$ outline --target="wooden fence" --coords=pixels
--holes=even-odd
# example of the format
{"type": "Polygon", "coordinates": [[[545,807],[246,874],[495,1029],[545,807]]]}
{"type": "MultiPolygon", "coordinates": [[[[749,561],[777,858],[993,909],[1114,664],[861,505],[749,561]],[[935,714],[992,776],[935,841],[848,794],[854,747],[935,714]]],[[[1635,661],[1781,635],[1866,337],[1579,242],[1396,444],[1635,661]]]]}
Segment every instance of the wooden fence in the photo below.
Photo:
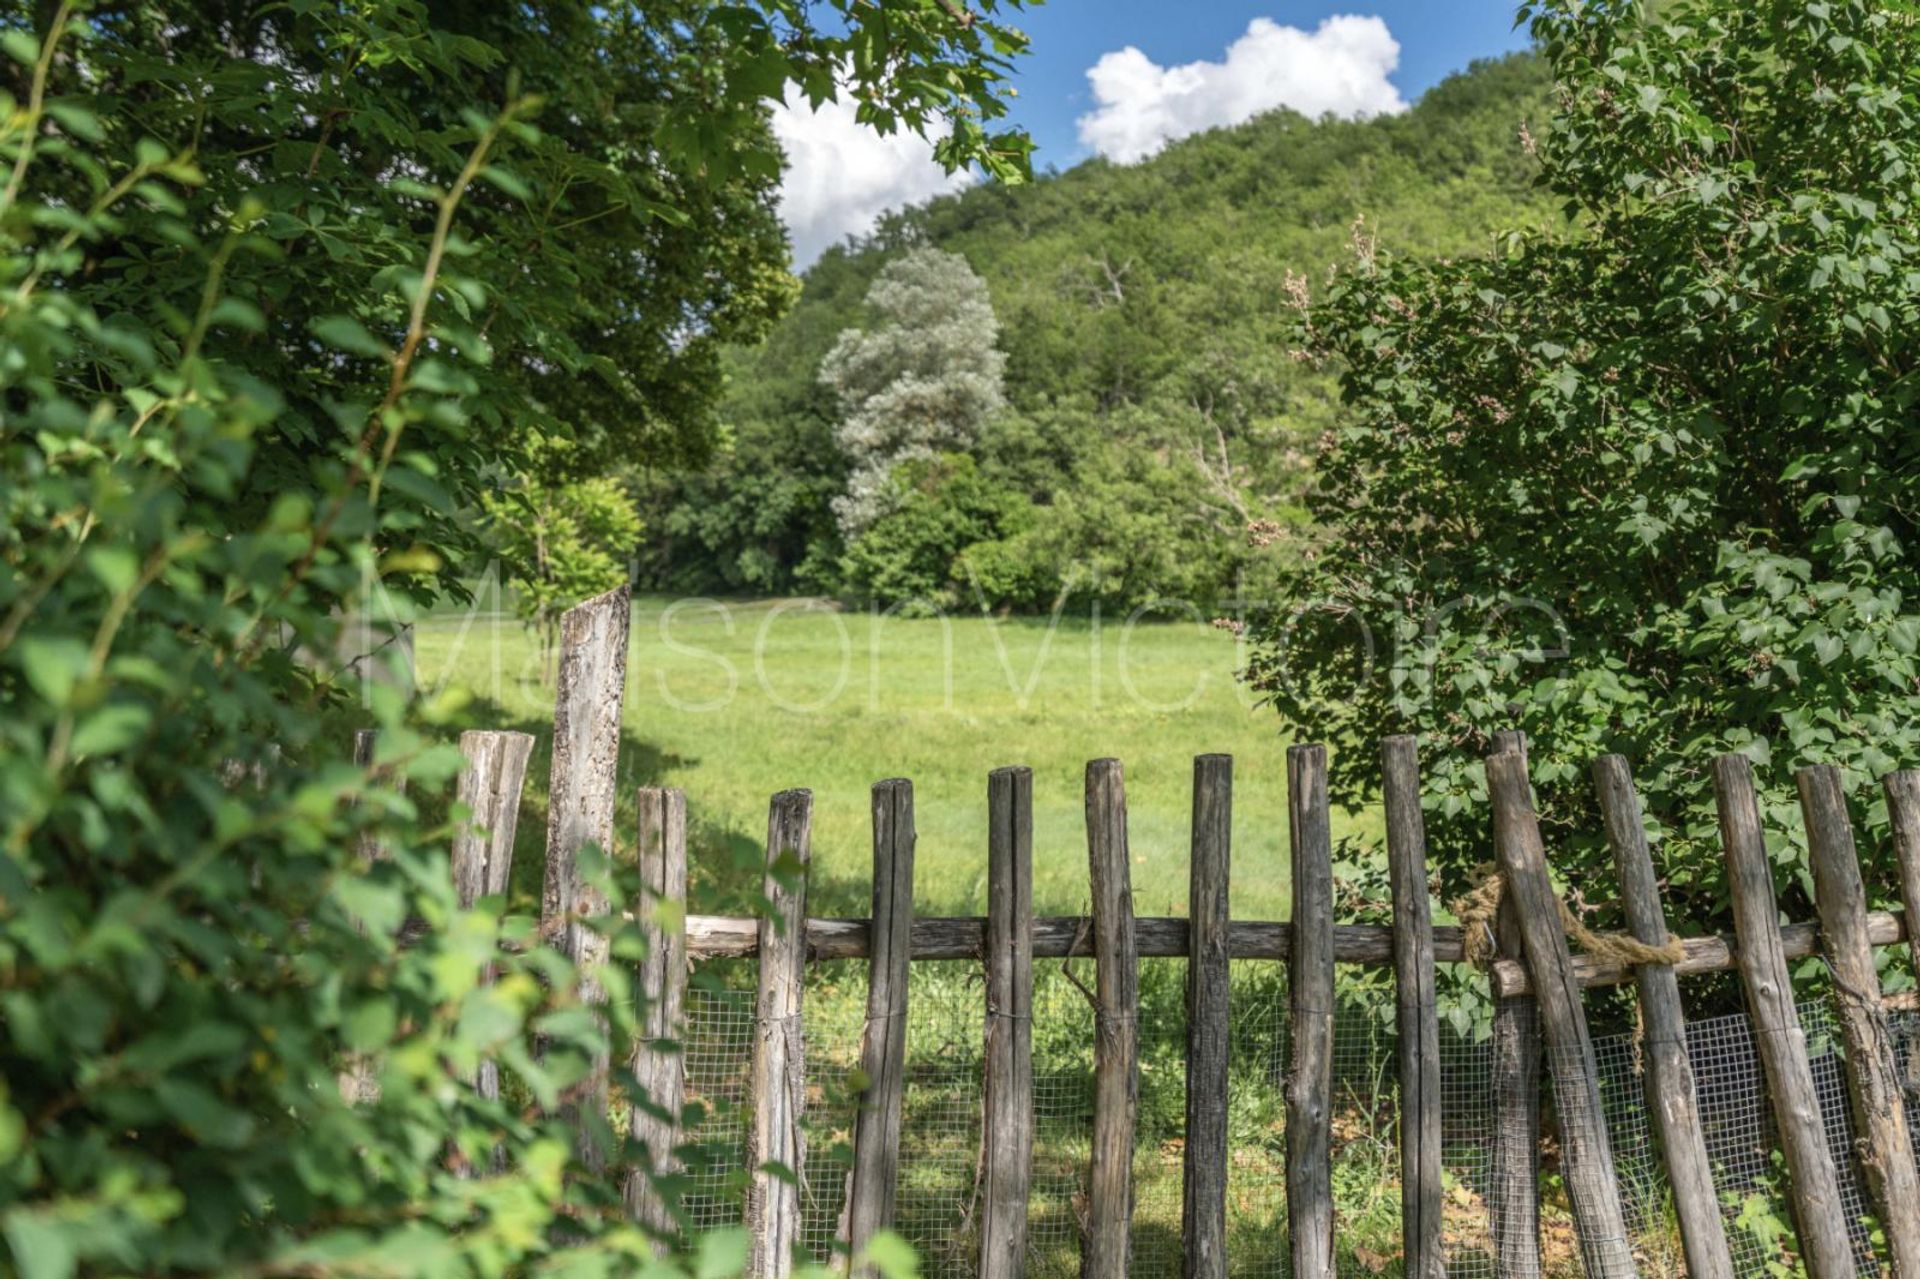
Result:
{"type": "MultiPolygon", "coordinates": [[[[783,791],[769,805],[764,918],[684,916],[684,930],[655,930],[641,979],[651,1020],[631,1053],[653,1105],[633,1108],[631,1126],[658,1171],[671,1171],[685,1076],[673,1040],[692,961],[729,955],[757,959],[746,1222],[754,1276],[789,1275],[800,1238],[800,1184],[803,1168],[805,966],[818,960],[868,959],[870,970],[851,1176],[839,1233],[851,1256],[892,1220],[900,1158],[910,963],[965,958],[984,963],[984,1063],[977,1231],[981,1279],[1023,1275],[1034,1128],[1031,1016],[1035,959],[1091,955],[1096,968],[1093,1140],[1086,1187],[1081,1273],[1094,1279],[1128,1274],[1139,1061],[1139,960],[1162,955],[1188,959],[1182,1243],[1188,1279],[1226,1279],[1228,961],[1259,960],[1288,964],[1292,1055],[1286,1087],[1286,1189],[1292,1275],[1332,1279],[1337,1218],[1330,1183],[1332,1029],[1336,964],[1391,965],[1395,981],[1403,1248],[1410,1279],[1444,1276],[1436,966],[1477,953],[1459,928],[1432,924],[1416,741],[1392,736],[1380,746],[1393,925],[1335,925],[1325,748],[1300,744],[1287,752],[1293,919],[1261,923],[1228,918],[1233,761],[1215,754],[1195,759],[1189,917],[1134,917],[1122,765],[1108,758],[1087,765],[1085,790],[1091,917],[1032,916],[1032,776],[1022,767],[988,775],[988,914],[983,918],[915,917],[913,785],[899,778],[872,787],[872,916],[858,920],[808,917],[811,793],[783,791]]],[[[1872,949],[1906,941],[1901,916],[1869,911],[1837,769],[1813,766],[1798,773],[1820,923],[1782,925],[1748,760],[1722,755],[1712,770],[1736,922],[1734,936],[1671,940],[1626,760],[1599,759],[1594,775],[1633,941],[1598,954],[1572,954],[1534,811],[1523,740],[1503,733],[1486,762],[1493,840],[1505,889],[1491,935],[1497,1157],[1490,1200],[1495,1275],[1524,1279],[1539,1275],[1540,1062],[1548,1063],[1559,1104],[1561,1166],[1588,1275],[1637,1276],[1582,1003],[1585,987],[1634,981],[1642,1020],[1648,1101],[1668,1173],[1688,1273],[1702,1279],[1734,1274],[1687,1055],[1678,977],[1737,968],[1743,981],[1786,1169],[1800,1256],[1812,1279],[1851,1279],[1856,1270],[1787,963],[1820,952],[1830,969],[1863,1170],[1897,1279],[1920,1279],[1920,1187],[1872,949]]],[[[543,899],[549,931],[588,966],[607,958],[578,918],[595,912],[573,863],[586,843],[611,847],[628,601],[621,590],[577,608],[563,623],[543,899]]],[[[459,795],[474,817],[455,847],[454,872],[463,900],[503,890],[531,739],[522,733],[466,733],[459,795]]],[[[684,907],[687,879],[686,804],[678,790],[640,789],[637,854],[648,890],[684,907]]],[[[1920,770],[1885,778],[1907,914],[1920,906],[1920,770]]],[[[630,1173],[627,1202],[642,1222],[672,1228],[642,1169],[630,1173]]],[[[605,1070],[578,1105],[606,1106],[605,1070]]]]}

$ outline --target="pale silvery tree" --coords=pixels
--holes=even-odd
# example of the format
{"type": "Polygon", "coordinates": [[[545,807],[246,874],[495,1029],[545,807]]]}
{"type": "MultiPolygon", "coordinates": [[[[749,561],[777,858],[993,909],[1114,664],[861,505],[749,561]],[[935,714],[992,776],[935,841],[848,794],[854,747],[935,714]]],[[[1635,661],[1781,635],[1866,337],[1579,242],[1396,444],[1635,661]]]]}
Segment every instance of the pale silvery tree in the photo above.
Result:
{"type": "Polygon", "coordinates": [[[838,396],[842,415],[835,431],[836,442],[853,464],[846,491],[832,502],[842,533],[850,542],[887,511],[890,498],[889,476],[899,463],[944,452],[964,452],[976,442],[985,424],[1004,406],[1003,377],[1006,356],[996,347],[998,327],[987,288],[961,256],[930,248],[916,248],[886,264],[868,291],[865,301],[880,322],[870,330],[845,329],[821,364],[820,381],[838,396]]]}

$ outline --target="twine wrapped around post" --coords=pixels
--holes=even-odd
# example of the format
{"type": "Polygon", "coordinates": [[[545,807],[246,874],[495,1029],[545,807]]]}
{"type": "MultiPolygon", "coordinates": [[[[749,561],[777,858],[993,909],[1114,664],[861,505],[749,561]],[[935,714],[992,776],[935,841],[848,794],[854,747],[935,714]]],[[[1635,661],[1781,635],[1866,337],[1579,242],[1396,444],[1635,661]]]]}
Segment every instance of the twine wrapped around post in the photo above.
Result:
{"type": "MultiPolygon", "coordinates": [[[[1563,898],[1555,899],[1564,932],[1579,949],[1593,958],[1625,966],[1648,964],[1678,965],[1685,957],[1683,941],[1671,932],[1664,946],[1651,946],[1625,933],[1590,930],[1563,898]]],[[[1463,958],[1482,970],[1490,967],[1496,953],[1493,925],[1505,892],[1505,880],[1497,867],[1490,863],[1481,865],[1473,890],[1451,905],[1462,929],[1463,958]]]]}

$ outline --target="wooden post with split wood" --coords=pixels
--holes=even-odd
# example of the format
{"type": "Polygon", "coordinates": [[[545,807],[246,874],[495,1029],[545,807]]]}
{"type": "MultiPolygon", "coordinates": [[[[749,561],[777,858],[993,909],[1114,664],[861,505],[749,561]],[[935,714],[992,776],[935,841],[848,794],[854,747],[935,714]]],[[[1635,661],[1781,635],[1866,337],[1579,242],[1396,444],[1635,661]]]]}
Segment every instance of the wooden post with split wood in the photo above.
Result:
{"type": "MultiPolygon", "coordinates": [[[[620,737],[631,610],[629,589],[623,586],[576,606],[562,616],[550,774],[547,843],[542,896],[542,928],[582,972],[582,997],[589,1003],[604,1002],[604,994],[592,973],[606,961],[606,941],[583,921],[607,913],[605,897],[583,879],[578,862],[581,850],[592,845],[611,858],[620,737]]],[[[580,1133],[578,1154],[588,1169],[604,1169],[607,1159],[607,1086],[610,1058],[604,1041],[595,1051],[589,1079],[581,1100],[566,1107],[580,1133]]]]}
{"type": "Polygon", "coordinates": [[[1920,1279],[1920,1178],[1916,1172],[1896,1060],[1867,928],[1867,902],[1839,769],[1819,764],[1798,770],[1797,783],[1807,836],[1824,952],[1832,981],[1834,1007],[1846,1054],[1860,1161],[1886,1237],[1896,1279],[1920,1279]]]}
{"type": "Polygon", "coordinates": [[[1595,1279],[1630,1279],[1638,1273],[1627,1232],[1598,1085],[1598,1070],[1560,917],[1558,900],[1550,879],[1533,805],[1526,756],[1510,751],[1489,756],[1486,766],[1493,814],[1496,854],[1523,931],[1526,955],[1554,1078],[1566,1184],[1587,1273],[1595,1279]]]}
{"type": "MultiPolygon", "coordinates": [[[[1892,832],[1892,841],[1897,861],[1906,938],[1911,966],[1920,975],[1920,937],[1916,937],[1916,923],[1920,923],[1920,770],[1908,769],[1888,774],[1882,781],[1892,832]]],[[[1909,1091],[1920,1093],[1920,1045],[1909,1045],[1905,1085],[1909,1091]]]]}
{"type": "Polygon", "coordinates": [[[1765,846],[1749,760],[1729,753],[1714,760],[1716,800],[1738,943],[1738,957],[1757,1050],[1766,1078],[1788,1176],[1802,1258],[1811,1279],[1853,1279],[1856,1271],[1847,1231],[1849,1217],[1842,1201],[1782,945],[1772,869],[1765,846]]]}
{"type": "MultiPolygon", "coordinates": [[[[1697,1093],[1686,1042],[1686,1023],[1673,966],[1645,962],[1635,968],[1648,1096],[1665,1158],[1690,1279],[1733,1279],[1734,1272],[1699,1113],[1697,1093]]],[[[1623,907],[1631,935],[1644,946],[1666,946],[1669,936],[1657,880],[1628,763],[1621,755],[1607,755],[1594,762],[1594,776],[1605,829],[1621,882],[1623,907]]]]}
{"type": "Polygon", "coordinates": [[[1232,803],[1232,757],[1225,755],[1201,755],[1194,760],[1189,897],[1190,952],[1187,971],[1186,1133],[1183,1158],[1182,1237],[1185,1279],[1226,1279],[1228,1139],[1227,1114],[1230,1038],[1229,900],[1232,803]]]}
{"type": "Polygon", "coordinates": [[[646,899],[641,905],[647,951],[638,975],[641,1024],[631,1063],[645,1100],[636,1099],[629,1121],[629,1134],[647,1153],[647,1166],[630,1171],[625,1189],[627,1206],[634,1219],[664,1236],[674,1229],[673,1219],[653,1180],[679,1171],[673,1151],[680,1140],[685,1087],[685,1059],[681,1044],[688,965],[685,924],[688,870],[686,796],[678,789],[643,787],[637,792],[637,860],[646,899]]]}
{"type": "Polygon", "coordinates": [[[785,1279],[792,1274],[801,1230],[801,1186],[805,1173],[804,1139],[801,1124],[805,1095],[802,1003],[806,965],[805,922],[810,849],[811,791],[799,789],[777,793],[771,801],[763,889],[771,908],[759,922],[758,973],[752,1066],[753,1117],[749,1133],[747,1219],[749,1238],[749,1274],[755,1279],[785,1279]]]}
{"type": "Polygon", "coordinates": [[[1287,749],[1292,893],[1292,964],[1290,973],[1291,1071],[1287,1087],[1286,1184],[1293,1279],[1334,1279],[1334,1220],[1331,1184],[1331,1103],[1334,977],[1331,835],[1324,746],[1296,745],[1287,749]]]}
{"type": "Polygon", "coordinates": [[[985,959],[986,989],[980,1208],[980,1279],[1019,1279],[1025,1273],[1031,1160],[1034,1132],[1031,1044],[1033,918],[1031,868],[1032,842],[1032,770],[1014,766],[993,771],[988,782],[989,856],[985,959]]]}
{"type": "Polygon", "coordinates": [[[915,841],[913,790],[910,780],[894,779],[874,784],[871,795],[873,843],[872,939],[866,1019],[861,1042],[860,1069],[867,1082],[859,1101],[853,1136],[853,1164],[842,1237],[849,1250],[849,1265],[859,1260],[872,1236],[893,1226],[904,1099],[915,841]]]}
{"type": "Polygon", "coordinates": [[[1106,1279],[1130,1274],[1133,1144],[1136,1125],[1138,1081],[1138,974],[1122,764],[1116,759],[1101,759],[1087,764],[1085,797],[1096,971],[1094,1112],[1087,1231],[1082,1257],[1082,1279],[1106,1279]]]}
{"type": "MultiPolygon", "coordinates": [[[[1501,996],[1496,990],[1491,1030],[1491,1071],[1494,1112],[1489,1199],[1496,1279],[1538,1279],[1542,1272],[1539,1220],[1539,1153],[1541,1133],[1540,1065],[1542,1055],[1537,1007],[1531,995],[1501,996]]],[[[1494,920],[1495,953],[1503,959],[1524,962],[1523,933],[1511,895],[1504,892],[1494,920]]],[[[1528,755],[1525,734],[1514,729],[1494,733],[1494,752],[1528,755]]]]}
{"type": "Polygon", "coordinates": [[[1384,810],[1393,912],[1403,1249],[1405,1279],[1445,1279],[1446,1263],[1443,1235],[1443,1182],[1439,1040],[1435,969],[1417,738],[1403,735],[1386,738],[1381,744],[1384,810]]]}
{"type": "MultiPolygon", "coordinates": [[[[535,739],[529,734],[507,731],[469,731],[462,734],[458,743],[464,762],[456,785],[456,800],[469,814],[456,830],[451,853],[451,867],[457,901],[463,909],[470,909],[480,898],[505,896],[509,887],[518,816],[525,775],[535,739]]],[[[500,1095],[497,1063],[483,1060],[475,1077],[476,1090],[485,1098],[496,1101],[500,1095]]],[[[488,972],[481,980],[491,982],[493,974],[488,972]]]]}

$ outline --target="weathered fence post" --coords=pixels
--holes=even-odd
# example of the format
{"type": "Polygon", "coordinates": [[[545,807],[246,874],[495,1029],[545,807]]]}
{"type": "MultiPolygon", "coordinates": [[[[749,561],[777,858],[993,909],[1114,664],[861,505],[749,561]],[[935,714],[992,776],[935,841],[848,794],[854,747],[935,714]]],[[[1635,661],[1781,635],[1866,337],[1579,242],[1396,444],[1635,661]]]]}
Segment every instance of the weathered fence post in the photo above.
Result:
{"type": "MultiPolygon", "coordinates": [[[[1489,1228],[1494,1242],[1496,1279],[1539,1279],[1541,1272],[1538,1189],[1538,1164],[1541,1130],[1540,1078],[1541,1048],[1537,1007],[1531,995],[1501,997],[1496,993],[1491,1032],[1494,1127],[1489,1190],[1489,1228]]],[[[1511,894],[1503,894],[1494,922],[1496,953],[1503,958],[1524,961],[1524,940],[1511,894]]],[[[1525,733],[1507,729],[1493,734],[1494,753],[1515,752],[1526,758],[1525,733]]]]}
{"type": "Polygon", "coordinates": [[[1887,774],[1882,783],[1888,806],[1893,842],[1899,866],[1903,910],[1906,922],[1906,936],[1911,958],[1916,969],[1920,969],[1920,769],[1909,769],[1887,774]]]}
{"type": "Polygon", "coordinates": [[[1439,1034],[1433,944],[1417,737],[1391,736],[1381,742],[1384,810],[1393,911],[1403,1248],[1405,1279],[1445,1279],[1446,1265],[1443,1237],[1443,1184],[1439,1034]]]}
{"type": "Polygon", "coordinates": [[[678,1171],[673,1151],[680,1138],[680,1123],[684,1100],[685,1058],[680,1044],[687,974],[685,917],[688,877],[685,795],[678,789],[641,787],[636,799],[638,868],[648,899],[641,904],[647,953],[637,976],[643,1017],[631,1064],[645,1101],[635,1100],[629,1123],[629,1134],[647,1150],[648,1167],[631,1170],[624,1190],[629,1211],[638,1222],[664,1235],[674,1230],[674,1221],[653,1180],[678,1171]]]}
{"type": "Polygon", "coordinates": [[[1757,1050],[1763,1065],[1788,1173],[1802,1255],[1811,1279],[1853,1279],[1855,1268],[1847,1233],[1847,1214],[1841,1198],[1782,945],[1772,871],[1764,842],[1749,760],[1729,753],[1714,760],[1714,777],[1720,829],[1731,893],[1739,960],[1757,1050]]]}
{"type": "Polygon", "coordinates": [[[758,922],[758,975],[752,1079],[753,1114],[747,1162],[751,1173],[747,1209],[750,1250],[749,1274],[756,1279],[784,1279],[792,1273],[801,1224],[801,1191],[805,1155],[801,1122],[805,1095],[802,1002],[807,955],[805,929],[812,792],[802,789],[775,794],[770,807],[764,891],[772,909],[758,922]]]}
{"type": "MultiPolygon", "coordinates": [[[[470,908],[483,897],[504,895],[508,891],[521,795],[534,738],[526,733],[506,731],[469,731],[462,734],[458,743],[465,761],[457,782],[456,801],[467,809],[470,817],[457,829],[452,846],[451,866],[457,900],[462,908],[470,908]]],[[[478,1093],[491,1100],[499,1099],[498,1064],[488,1060],[481,1063],[474,1082],[478,1093]]],[[[491,982],[491,972],[483,980],[491,982]]]]}
{"type": "Polygon", "coordinates": [[[1182,1241],[1185,1279],[1226,1279],[1226,1210],[1228,1159],[1227,1105],[1230,1040],[1229,897],[1233,758],[1226,755],[1202,755],[1195,759],[1190,853],[1189,944],[1187,995],[1186,1127],[1184,1152],[1182,1241]]]}
{"type": "Polygon", "coordinates": [[[1334,979],[1331,836],[1324,746],[1296,745],[1287,750],[1292,893],[1290,996],[1292,1067],[1287,1089],[1286,1182],[1293,1279],[1333,1279],[1333,1210],[1331,1186],[1331,1085],[1334,979]]]}
{"type": "Polygon", "coordinates": [[[1133,1144],[1136,1122],[1138,1078],[1138,973],[1122,765],[1117,759],[1100,759],[1087,765],[1085,801],[1090,864],[1096,979],[1095,1037],[1095,1107],[1088,1205],[1089,1221],[1081,1268],[1084,1279],[1109,1279],[1130,1274],[1133,1144]]]}
{"type": "MultiPolygon", "coordinates": [[[[1646,1087],[1668,1169],[1690,1279],[1733,1279],[1733,1268],[1700,1119],[1695,1082],[1688,1054],[1686,1027],[1676,976],[1670,964],[1642,963],[1635,970],[1646,1065],[1646,1087]]],[[[1624,910],[1632,936],[1646,946],[1666,946],[1669,935],[1637,797],[1627,761],[1617,754],[1598,758],[1593,771],[1606,832],[1621,881],[1624,910]]]]}
{"type": "Polygon", "coordinates": [[[894,778],[872,787],[873,861],[870,972],[866,1019],[861,1046],[861,1070],[867,1082],[854,1123],[852,1168],[844,1235],[852,1266],[874,1234],[893,1225],[904,1097],[910,951],[913,922],[913,879],[915,838],[912,782],[894,778]]]}
{"type": "Polygon", "coordinates": [[[1628,1238],[1598,1086],[1598,1070],[1583,1012],[1580,990],[1565,938],[1533,807],[1526,756],[1510,751],[1489,756],[1486,766],[1493,811],[1496,852],[1524,934],[1526,960],[1550,1055],[1564,1157],[1566,1183],[1588,1275],[1598,1279],[1636,1276],[1637,1268],[1628,1238]]]}
{"type": "MultiPolygon", "coordinates": [[[[378,742],[378,730],[360,729],[353,733],[353,763],[361,768],[373,770],[376,778],[394,785],[402,794],[406,791],[405,776],[395,777],[386,769],[374,770],[378,742]]],[[[384,859],[387,855],[387,848],[377,837],[363,832],[358,839],[358,852],[363,862],[368,863],[384,859]]]]}
{"type": "Polygon", "coordinates": [[[1888,1243],[1896,1279],[1920,1279],[1920,1192],[1896,1061],[1867,927],[1867,903],[1839,769],[1821,764],[1798,770],[1797,782],[1808,840],[1824,952],[1831,977],[1836,1014],[1844,1042],[1858,1136],[1857,1149],[1888,1243]]]}
{"type": "MultiPolygon", "coordinates": [[[[605,999],[591,973],[606,960],[606,942],[582,921],[607,912],[603,895],[582,881],[578,865],[579,852],[590,844],[612,857],[615,794],[630,620],[630,591],[624,586],[577,605],[562,617],[549,793],[547,845],[542,900],[542,925],[548,936],[559,938],[564,952],[583,971],[582,997],[592,1004],[605,999]]],[[[579,1155],[589,1169],[604,1169],[606,1160],[608,1054],[604,1044],[596,1050],[590,1082],[580,1103],[567,1107],[580,1126],[579,1155]]]]}
{"type": "Polygon", "coordinates": [[[990,773],[988,789],[989,837],[988,912],[986,926],[986,1010],[983,1093],[980,1279],[1019,1279],[1025,1268],[1033,1123],[1031,1040],[1033,913],[1031,875],[1032,817],[1031,770],[1013,766],[990,773]]]}

